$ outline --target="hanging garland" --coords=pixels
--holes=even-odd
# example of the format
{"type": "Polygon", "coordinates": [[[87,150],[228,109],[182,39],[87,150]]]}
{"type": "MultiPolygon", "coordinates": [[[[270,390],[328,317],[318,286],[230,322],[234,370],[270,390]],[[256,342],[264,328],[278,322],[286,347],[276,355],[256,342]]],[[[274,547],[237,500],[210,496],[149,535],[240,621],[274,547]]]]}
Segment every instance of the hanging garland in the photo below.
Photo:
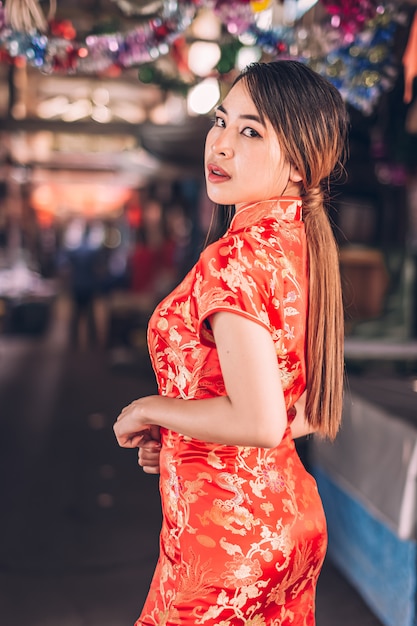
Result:
{"type": "Polygon", "coordinates": [[[384,8],[380,3],[372,2],[341,1],[340,15],[336,13],[336,5],[334,1],[326,0],[333,19],[322,24],[316,24],[307,35],[303,25],[290,28],[281,27],[262,32],[255,24],[250,27],[247,34],[251,35],[254,43],[259,46],[273,58],[282,57],[292,57],[306,63],[333,83],[340,91],[345,101],[366,114],[370,114],[383,92],[391,88],[396,77],[398,63],[393,54],[394,37],[399,23],[403,16],[391,6],[384,8]],[[336,14],[338,18],[336,28],[332,23],[336,14]],[[358,21],[352,20],[354,15],[358,21]],[[350,12],[348,16],[348,5],[350,12]]]}
{"type": "Polygon", "coordinates": [[[382,94],[393,86],[398,71],[396,62],[392,53],[392,46],[397,24],[392,15],[386,12],[367,24],[364,29],[357,33],[350,43],[342,45],[325,56],[310,61],[306,60],[316,71],[325,76],[338,88],[346,102],[366,114],[371,114],[382,94]]]}
{"type": "Polygon", "coordinates": [[[373,19],[378,13],[384,11],[382,4],[379,0],[341,0],[337,1],[331,0],[321,0],[328,13],[332,16],[336,24],[341,27],[347,37],[351,36],[352,38],[365,27],[366,23],[373,19]]]}
{"type": "MultiPolygon", "coordinates": [[[[164,77],[163,72],[155,68],[153,74],[148,69],[159,59],[175,50],[175,43],[192,23],[200,8],[213,9],[231,36],[242,43],[236,46],[236,52],[241,45],[255,45],[272,58],[296,58],[310,65],[327,77],[339,88],[346,101],[365,113],[370,113],[382,92],[390,87],[395,73],[395,61],[392,57],[393,39],[399,17],[398,7],[393,8],[390,3],[373,0],[320,0],[328,16],[328,20],[311,28],[308,32],[299,24],[288,26],[282,25],[265,31],[258,24],[257,16],[269,8],[275,0],[181,0],[160,2],[161,8],[157,16],[148,17],[135,28],[126,32],[91,34],[82,40],[78,39],[73,25],[68,21],[62,22],[53,19],[53,0],[51,4],[48,33],[42,31],[42,21],[37,0],[6,0],[5,6],[0,0],[0,52],[3,60],[11,62],[20,57],[45,73],[92,74],[103,74],[114,68],[140,67],[148,78],[147,82],[152,82],[185,93],[192,84],[177,77],[164,77]],[[17,29],[19,14],[22,21],[17,29]]],[[[219,74],[224,73],[220,65],[217,69],[219,74]]]]}

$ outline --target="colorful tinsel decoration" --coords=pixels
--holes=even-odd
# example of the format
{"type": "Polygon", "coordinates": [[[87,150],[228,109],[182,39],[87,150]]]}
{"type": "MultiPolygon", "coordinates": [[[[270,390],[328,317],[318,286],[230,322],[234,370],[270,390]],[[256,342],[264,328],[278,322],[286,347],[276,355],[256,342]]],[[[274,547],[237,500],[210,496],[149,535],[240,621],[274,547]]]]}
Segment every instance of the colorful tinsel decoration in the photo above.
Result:
{"type": "Polygon", "coordinates": [[[331,51],[325,56],[311,60],[305,60],[317,71],[328,78],[339,90],[346,101],[354,107],[367,114],[371,113],[383,92],[389,90],[393,85],[397,70],[392,55],[392,46],[397,24],[387,11],[365,24],[364,29],[357,33],[351,42],[343,44],[331,51]]]}
{"type": "MultiPolygon", "coordinates": [[[[306,31],[302,24],[282,25],[266,30],[260,27],[257,18],[277,0],[168,0],[157,17],[151,16],[129,31],[90,35],[79,40],[72,23],[50,20],[48,32],[43,33],[37,30],[26,32],[14,30],[7,21],[4,6],[0,0],[0,53],[11,62],[19,57],[46,73],[70,73],[101,74],[110,72],[113,68],[148,67],[161,57],[170,54],[176,41],[181,38],[201,8],[213,10],[230,34],[240,45],[255,45],[271,58],[296,58],[310,65],[333,81],[340,90],[346,101],[365,113],[371,112],[382,92],[391,86],[396,64],[392,56],[392,43],[397,24],[398,7],[392,8],[389,1],[367,0],[320,0],[329,18],[324,24],[318,24],[306,31]]],[[[188,83],[179,77],[170,80],[173,89],[185,91],[188,83]]],[[[152,73],[156,83],[165,80],[158,69],[152,73]]],[[[217,71],[222,74],[220,66],[217,71]]]]}
{"type": "Polygon", "coordinates": [[[385,10],[380,0],[320,0],[328,12],[332,17],[332,25],[342,30],[346,38],[352,41],[356,34],[362,30],[366,25],[366,23],[373,19],[377,14],[385,10]]]}

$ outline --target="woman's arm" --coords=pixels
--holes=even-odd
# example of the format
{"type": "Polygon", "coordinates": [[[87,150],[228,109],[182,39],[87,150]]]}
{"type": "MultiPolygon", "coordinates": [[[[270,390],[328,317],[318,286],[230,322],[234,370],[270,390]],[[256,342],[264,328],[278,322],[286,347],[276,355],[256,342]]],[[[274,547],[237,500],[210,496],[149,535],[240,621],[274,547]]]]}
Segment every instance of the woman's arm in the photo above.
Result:
{"type": "MultiPolygon", "coordinates": [[[[143,442],[139,447],[138,454],[138,463],[142,468],[145,473],[154,474],[158,474],[160,470],[159,460],[161,447],[159,441],[159,429],[153,434],[153,438],[143,442]]],[[[312,426],[305,420],[305,410],[306,392],[304,392],[294,406],[295,417],[291,423],[291,431],[293,439],[311,434],[315,432],[312,426]]]]}
{"type": "Polygon", "coordinates": [[[228,312],[220,312],[213,315],[210,319],[226,389],[227,396],[196,400],[187,400],[157,396],[150,396],[134,401],[121,412],[114,427],[119,444],[125,447],[139,447],[150,425],[158,425],[200,440],[222,444],[262,447],[269,448],[279,444],[287,427],[287,416],[274,343],[268,330],[259,324],[240,315],[228,312]]]}

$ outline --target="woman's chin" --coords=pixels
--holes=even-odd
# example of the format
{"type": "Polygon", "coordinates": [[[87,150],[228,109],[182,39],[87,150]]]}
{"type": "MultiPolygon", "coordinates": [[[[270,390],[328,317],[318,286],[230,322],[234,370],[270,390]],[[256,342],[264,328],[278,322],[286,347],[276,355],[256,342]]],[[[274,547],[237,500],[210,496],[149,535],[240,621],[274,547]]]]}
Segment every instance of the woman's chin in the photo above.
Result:
{"type": "Polygon", "coordinates": [[[233,199],[226,194],[221,192],[221,190],[206,187],[206,192],[208,197],[213,203],[221,205],[234,205],[235,203],[233,199]]]}

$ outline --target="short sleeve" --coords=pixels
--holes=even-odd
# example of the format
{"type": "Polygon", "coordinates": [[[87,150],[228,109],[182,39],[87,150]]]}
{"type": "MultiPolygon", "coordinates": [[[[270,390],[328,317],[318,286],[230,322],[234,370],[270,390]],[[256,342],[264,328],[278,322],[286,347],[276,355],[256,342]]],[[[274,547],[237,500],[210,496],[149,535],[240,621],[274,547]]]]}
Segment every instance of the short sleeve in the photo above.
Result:
{"type": "Polygon", "coordinates": [[[271,332],[270,307],[279,306],[279,295],[277,291],[277,282],[274,278],[274,274],[277,270],[276,260],[270,258],[265,248],[245,234],[230,235],[216,242],[204,250],[197,264],[194,290],[199,334],[202,342],[208,344],[214,342],[210,328],[205,322],[210,315],[220,311],[234,312],[260,324],[271,332]]]}

